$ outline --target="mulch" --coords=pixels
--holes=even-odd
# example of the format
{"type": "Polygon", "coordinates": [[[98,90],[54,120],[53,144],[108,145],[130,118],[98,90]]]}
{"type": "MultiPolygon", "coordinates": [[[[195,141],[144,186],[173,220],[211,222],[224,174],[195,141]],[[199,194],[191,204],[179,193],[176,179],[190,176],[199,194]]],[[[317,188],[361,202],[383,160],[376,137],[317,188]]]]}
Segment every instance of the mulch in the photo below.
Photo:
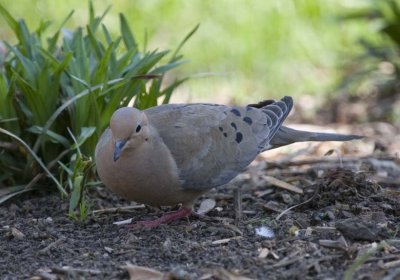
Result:
{"type": "Polygon", "coordinates": [[[153,219],[174,208],[153,208],[125,201],[100,186],[88,188],[86,196],[90,204],[91,213],[84,222],[68,217],[68,201],[55,192],[33,192],[11,199],[0,206],[0,279],[139,279],[137,275],[149,272],[156,279],[382,279],[400,279],[400,160],[395,151],[389,148],[395,146],[396,133],[385,140],[379,135],[381,145],[376,145],[376,139],[370,139],[366,148],[353,143],[333,147],[317,145],[289,148],[289,153],[284,155],[273,152],[259,158],[242,174],[229,184],[209,192],[199,199],[195,209],[204,213],[152,229],[138,228],[113,223],[131,218],[135,221],[153,219]]]}

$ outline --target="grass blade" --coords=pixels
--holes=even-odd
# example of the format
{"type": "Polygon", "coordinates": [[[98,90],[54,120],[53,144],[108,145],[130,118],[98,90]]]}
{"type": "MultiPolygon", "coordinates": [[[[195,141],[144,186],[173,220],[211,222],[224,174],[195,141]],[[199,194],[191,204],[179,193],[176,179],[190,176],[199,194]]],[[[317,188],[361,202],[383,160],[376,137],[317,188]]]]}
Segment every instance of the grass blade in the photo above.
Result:
{"type": "Polygon", "coordinates": [[[67,194],[63,187],[62,186],[49,170],[47,168],[41,160],[36,154],[29,146],[28,144],[16,135],[8,131],[1,128],[0,127],[0,132],[9,136],[13,138],[22,144],[31,155],[42,168],[46,173],[54,182],[56,185],[58,189],[62,194],[67,195],[67,194]]]}

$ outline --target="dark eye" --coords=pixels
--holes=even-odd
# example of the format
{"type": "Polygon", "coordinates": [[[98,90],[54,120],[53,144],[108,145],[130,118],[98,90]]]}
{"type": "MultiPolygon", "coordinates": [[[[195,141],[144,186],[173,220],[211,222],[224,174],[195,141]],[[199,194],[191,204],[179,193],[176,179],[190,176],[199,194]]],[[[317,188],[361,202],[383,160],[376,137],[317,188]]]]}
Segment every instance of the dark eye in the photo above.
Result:
{"type": "Polygon", "coordinates": [[[136,133],[140,132],[141,128],[141,125],[138,125],[136,128],[136,133]]]}

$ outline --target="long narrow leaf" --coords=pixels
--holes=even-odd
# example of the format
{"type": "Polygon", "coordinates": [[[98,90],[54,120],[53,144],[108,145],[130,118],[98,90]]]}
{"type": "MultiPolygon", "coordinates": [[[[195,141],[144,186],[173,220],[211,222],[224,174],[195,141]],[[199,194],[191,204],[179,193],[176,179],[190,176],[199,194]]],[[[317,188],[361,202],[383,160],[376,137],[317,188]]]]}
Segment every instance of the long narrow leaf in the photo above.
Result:
{"type": "Polygon", "coordinates": [[[200,25],[201,24],[197,24],[185,37],[182,41],[178,46],[175,51],[172,55],[171,61],[174,61],[176,59],[177,55],[180,51],[183,46],[198,29],[200,25]]]}
{"type": "MultiPolygon", "coordinates": [[[[85,90],[63,103],[52,115],[48,120],[43,128],[42,133],[37,139],[34,146],[33,147],[33,151],[37,152],[38,148],[39,149],[42,138],[47,132],[48,130],[57,118],[61,113],[65,109],[72,104],[77,100],[89,94],[97,89],[103,88],[103,84],[102,84],[91,87],[90,89],[85,90]]],[[[107,84],[109,85],[116,84],[125,80],[127,79],[116,79],[109,81],[107,84]]]]}
{"type": "Polygon", "coordinates": [[[18,38],[19,36],[19,30],[18,23],[4,7],[0,2],[0,12],[6,20],[6,21],[13,31],[17,36],[18,38]]]}
{"type": "Polygon", "coordinates": [[[25,186],[15,186],[15,189],[9,190],[11,191],[6,194],[2,194],[0,197],[0,204],[1,204],[11,198],[20,194],[30,191],[31,191],[35,188],[25,188],[25,186]]]}
{"type": "Polygon", "coordinates": [[[65,195],[68,195],[62,186],[49,170],[47,168],[41,160],[36,154],[29,146],[28,144],[16,135],[8,131],[1,128],[0,127],[0,132],[9,136],[15,139],[22,144],[31,155],[42,168],[47,174],[54,182],[59,190],[59,191],[65,195]]]}
{"type": "Polygon", "coordinates": [[[66,17],[62,22],[57,30],[57,32],[51,37],[47,39],[48,44],[48,48],[47,48],[49,52],[54,52],[56,48],[56,44],[59,37],[59,35],[61,32],[61,30],[67,22],[72,16],[74,14],[74,10],[72,10],[66,17]]]}
{"type": "Polygon", "coordinates": [[[120,15],[120,25],[122,37],[127,49],[129,49],[127,50],[133,49],[137,50],[137,44],[132,32],[127,21],[125,17],[121,12],[120,15]]]}

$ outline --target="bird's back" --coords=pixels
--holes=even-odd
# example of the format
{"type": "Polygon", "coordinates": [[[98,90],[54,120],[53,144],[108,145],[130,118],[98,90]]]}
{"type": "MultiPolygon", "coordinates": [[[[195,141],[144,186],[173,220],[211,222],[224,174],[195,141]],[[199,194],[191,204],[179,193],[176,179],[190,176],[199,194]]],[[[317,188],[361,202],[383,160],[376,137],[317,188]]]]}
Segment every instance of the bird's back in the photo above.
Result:
{"type": "Polygon", "coordinates": [[[183,182],[184,187],[197,189],[216,187],[227,183],[252,162],[259,153],[267,149],[271,140],[292,108],[292,100],[289,96],[280,101],[271,103],[259,109],[250,106],[244,107],[229,106],[210,104],[173,104],[159,106],[144,110],[150,122],[156,129],[176,161],[179,171],[179,175],[183,182]]]}

